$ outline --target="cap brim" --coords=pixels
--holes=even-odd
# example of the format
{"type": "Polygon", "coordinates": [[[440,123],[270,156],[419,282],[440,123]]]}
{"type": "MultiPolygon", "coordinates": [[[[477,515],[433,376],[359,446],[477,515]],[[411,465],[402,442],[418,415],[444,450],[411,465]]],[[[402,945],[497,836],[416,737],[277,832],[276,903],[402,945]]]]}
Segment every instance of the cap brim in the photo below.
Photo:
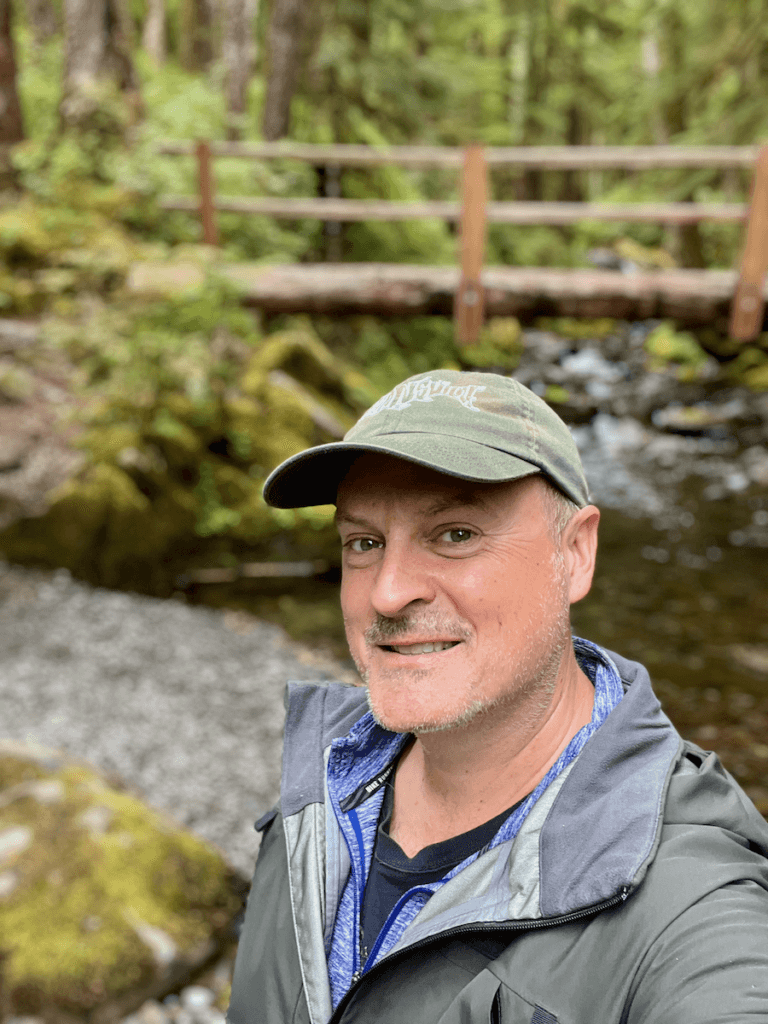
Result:
{"type": "Polygon", "coordinates": [[[386,454],[429,468],[456,478],[476,482],[499,482],[510,481],[541,472],[539,467],[508,453],[464,438],[422,433],[398,433],[389,435],[379,443],[335,442],[309,449],[288,459],[271,473],[264,486],[264,500],[275,508],[292,508],[335,503],[339,484],[357,457],[366,452],[386,454]]]}

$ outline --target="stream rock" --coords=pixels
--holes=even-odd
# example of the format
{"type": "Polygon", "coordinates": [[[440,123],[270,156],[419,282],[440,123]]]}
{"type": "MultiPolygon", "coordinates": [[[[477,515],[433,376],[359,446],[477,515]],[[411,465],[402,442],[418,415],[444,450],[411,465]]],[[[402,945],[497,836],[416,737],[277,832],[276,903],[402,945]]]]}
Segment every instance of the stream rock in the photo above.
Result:
{"type": "Polygon", "coordinates": [[[85,763],[38,745],[0,740],[0,981],[5,1019],[36,1018],[49,1024],[64,1024],[75,1019],[96,1024],[106,1024],[176,990],[232,945],[233,923],[242,908],[243,884],[216,849],[146,806],[137,796],[85,763]]]}
{"type": "MultiPolygon", "coordinates": [[[[550,330],[530,329],[522,332],[522,355],[513,376],[550,402],[571,428],[582,458],[593,501],[597,504],[670,524],[680,513],[681,489],[693,486],[697,500],[711,501],[764,488],[768,480],[768,396],[725,381],[716,360],[704,354],[688,375],[676,364],[650,365],[646,342],[659,325],[658,321],[619,323],[597,321],[592,335],[588,324],[579,324],[572,338],[550,330]]],[[[741,543],[762,546],[764,531],[747,532],[741,543]]]]}

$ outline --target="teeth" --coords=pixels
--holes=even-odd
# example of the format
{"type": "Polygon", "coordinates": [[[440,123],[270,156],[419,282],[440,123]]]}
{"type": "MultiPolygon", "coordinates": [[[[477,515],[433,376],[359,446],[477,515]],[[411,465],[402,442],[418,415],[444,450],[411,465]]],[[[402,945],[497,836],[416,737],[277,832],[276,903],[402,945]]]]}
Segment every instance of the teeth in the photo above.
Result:
{"type": "Polygon", "coordinates": [[[391,645],[391,649],[397,653],[407,655],[414,655],[439,652],[455,646],[459,641],[440,641],[401,646],[391,645]]]}

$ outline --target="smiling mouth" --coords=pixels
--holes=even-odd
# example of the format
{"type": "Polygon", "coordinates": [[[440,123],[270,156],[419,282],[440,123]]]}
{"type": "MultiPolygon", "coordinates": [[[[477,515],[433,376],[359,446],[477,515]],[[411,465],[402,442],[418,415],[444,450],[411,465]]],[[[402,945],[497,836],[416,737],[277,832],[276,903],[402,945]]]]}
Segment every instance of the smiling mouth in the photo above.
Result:
{"type": "Polygon", "coordinates": [[[383,650],[404,655],[415,655],[435,653],[441,652],[459,645],[460,641],[440,641],[402,645],[380,645],[383,650]]]}

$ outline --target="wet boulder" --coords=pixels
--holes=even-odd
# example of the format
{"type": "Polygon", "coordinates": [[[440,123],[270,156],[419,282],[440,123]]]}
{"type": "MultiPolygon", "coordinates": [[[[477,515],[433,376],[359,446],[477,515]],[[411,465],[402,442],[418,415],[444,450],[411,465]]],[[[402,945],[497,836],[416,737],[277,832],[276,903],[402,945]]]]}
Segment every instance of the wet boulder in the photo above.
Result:
{"type": "Polygon", "coordinates": [[[139,798],[88,765],[47,749],[0,740],[0,1014],[5,1017],[35,1017],[52,1024],[81,1020],[96,1024],[118,1020],[152,999],[160,999],[191,981],[233,942],[233,923],[242,906],[242,884],[218,851],[145,805],[139,798]]]}

